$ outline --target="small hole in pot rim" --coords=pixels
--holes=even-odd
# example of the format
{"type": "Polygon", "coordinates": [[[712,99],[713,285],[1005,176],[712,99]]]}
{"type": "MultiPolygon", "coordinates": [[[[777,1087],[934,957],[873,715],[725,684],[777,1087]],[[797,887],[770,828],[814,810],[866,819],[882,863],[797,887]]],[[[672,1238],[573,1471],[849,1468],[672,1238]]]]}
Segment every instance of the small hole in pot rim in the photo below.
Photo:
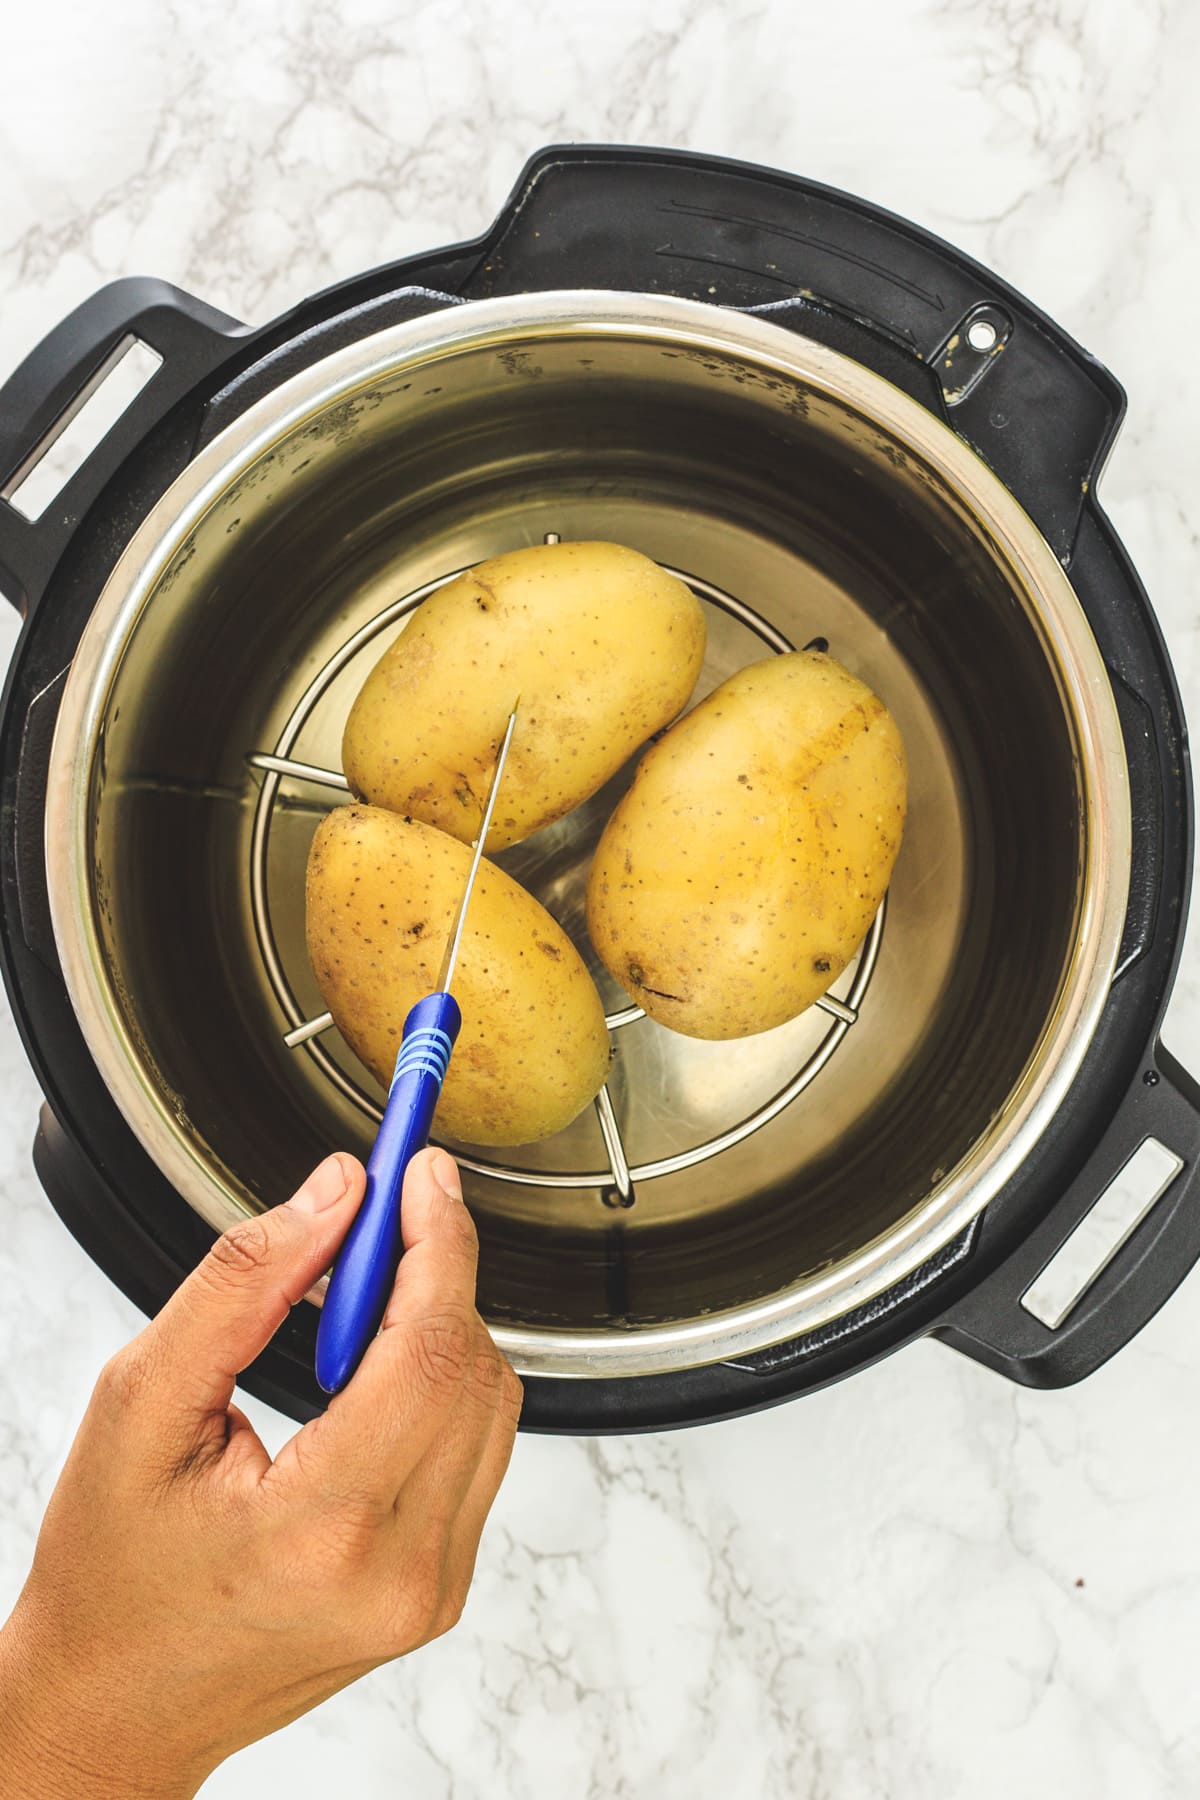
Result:
{"type": "Polygon", "coordinates": [[[967,341],[971,348],[983,354],[990,351],[996,346],[998,335],[996,327],[988,318],[978,318],[970,324],[967,330],[967,341]]]}

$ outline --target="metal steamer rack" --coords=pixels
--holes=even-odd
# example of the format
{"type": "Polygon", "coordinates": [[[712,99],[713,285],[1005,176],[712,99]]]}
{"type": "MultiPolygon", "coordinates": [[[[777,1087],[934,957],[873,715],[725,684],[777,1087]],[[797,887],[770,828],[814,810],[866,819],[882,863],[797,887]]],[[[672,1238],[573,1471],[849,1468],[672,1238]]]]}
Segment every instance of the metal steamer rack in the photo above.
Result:
{"type": "MultiPolygon", "coordinates": [[[[310,1057],[334,1087],[376,1125],[384,1107],[337,1064],[319,1040],[337,1025],[329,1010],[308,1018],[298,1002],[279,953],[268,900],[267,855],[274,811],[284,778],[326,789],[348,793],[349,783],[343,773],[297,759],[291,754],[317,704],[343,669],[387,628],[413,612],[430,594],[467,571],[462,567],[439,576],[391,603],[352,634],[314,677],[285,721],[272,750],[248,753],[246,763],[263,776],[253,817],[249,851],[249,887],[254,931],[270,986],[286,1022],[283,1044],[310,1057]]],[[[741,1121],[696,1145],[669,1156],[631,1166],[625,1148],[620,1119],[607,1082],[593,1101],[609,1167],[576,1171],[524,1169],[454,1148],[460,1166],[495,1180],[534,1187],[594,1191],[606,1206],[627,1209],[635,1205],[638,1185],[696,1166],[742,1143],[779,1114],[814,1080],[856,1022],[878,959],[886,913],[885,898],[860,949],[845,998],[826,992],[814,1004],[832,1020],[828,1031],[787,1082],[741,1121]]],[[[778,654],[796,647],[758,612],[719,587],[685,571],[662,564],[665,572],[684,582],[701,601],[732,616],[778,654]]],[[[633,1003],[605,1015],[610,1033],[652,1023],[640,1007],[633,1003]]],[[[559,534],[550,530],[543,538],[546,545],[560,542],[559,534]]]]}

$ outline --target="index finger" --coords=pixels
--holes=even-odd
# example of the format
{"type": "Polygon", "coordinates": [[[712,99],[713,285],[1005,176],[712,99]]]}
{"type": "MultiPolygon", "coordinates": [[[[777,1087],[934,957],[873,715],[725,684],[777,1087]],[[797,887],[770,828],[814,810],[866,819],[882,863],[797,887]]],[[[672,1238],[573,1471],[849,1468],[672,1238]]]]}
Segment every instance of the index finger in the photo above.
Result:
{"type": "Polygon", "coordinates": [[[341,1494],[373,1495],[390,1505],[400,1487],[447,1422],[478,1353],[479,1322],[474,1303],[478,1247],[474,1225],[463,1202],[455,1164],[443,1151],[425,1150],[412,1160],[404,1178],[401,1219],[405,1249],[380,1330],[354,1375],[321,1417],[306,1426],[306,1474],[341,1494]]]}
{"type": "Polygon", "coordinates": [[[442,1149],[421,1151],[406,1171],[402,1200],[401,1223],[405,1251],[373,1351],[390,1330],[405,1327],[427,1302],[439,1299],[463,1305],[474,1314],[479,1242],[472,1217],[463,1202],[461,1181],[454,1159],[442,1149]]]}

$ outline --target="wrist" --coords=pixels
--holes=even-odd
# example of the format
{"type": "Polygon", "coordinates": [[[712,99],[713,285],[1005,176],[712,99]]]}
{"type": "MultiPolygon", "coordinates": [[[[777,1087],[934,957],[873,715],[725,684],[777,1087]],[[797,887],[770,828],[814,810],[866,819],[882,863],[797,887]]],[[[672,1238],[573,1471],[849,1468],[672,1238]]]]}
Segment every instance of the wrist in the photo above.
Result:
{"type": "Polygon", "coordinates": [[[0,1764],[0,1800],[114,1800],[191,1800],[215,1764],[200,1768],[186,1753],[174,1757],[158,1731],[139,1719],[116,1671],[98,1677],[85,1655],[69,1668],[59,1656],[47,1654],[21,1615],[21,1605],[0,1632],[0,1739],[5,1745],[0,1764]]]}

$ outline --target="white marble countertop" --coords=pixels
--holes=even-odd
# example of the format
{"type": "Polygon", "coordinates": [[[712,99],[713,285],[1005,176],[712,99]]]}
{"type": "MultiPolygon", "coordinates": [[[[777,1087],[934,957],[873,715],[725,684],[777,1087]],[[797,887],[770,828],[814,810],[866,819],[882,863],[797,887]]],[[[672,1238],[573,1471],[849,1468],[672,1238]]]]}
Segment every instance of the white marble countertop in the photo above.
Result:
{"type": "MultiPolygon", "coordinates": [[[[1195,1526],[1200,1467],[1200,1276],[1194,1277],[1128,1351],[1080,1389],[1026,1394],[938,1346],[923,1343],[821,1396],[731,1425],[672,1436],[595,1442],[522,1439],[483,1546],[476,1588],[458,1632],[239,1757],[210,1781],[213,1800],[248,1800],[262,1791],[418,1799],[1011,1800],[1171,1800],[1200,1792],[1200,1535],[1195,1526]]],[[[475,233],[490,219],[529,152],[548,140],[585,139],[686,145],[787,167],[873,198],[951,238],[1014,281],[1115,370],[1130,389],[1129,419],[1102,491],[1162,617],[1191,715],[1200,717],[1200,555],[1194,487],[1200,380],[1192,355],[1200,274],[1200,11],[1188,0],[868,0],[854,8],[808,8],[788,0],[534,1],[504,9],[485,0],[195,0],[188,6],[43,4],[5,12],[0,205],[0,372],[97,284],[124,273],[159,274],[252,322],[361,267],[475,233]]],[[[38,1092],[6,1013],[0,1025],[0,1610],[24,1577],[39,1516],[97,1368],[140,1320],[59,1226],[31,1170],[38,1092]]],[[[1194,928],[1165,1034],[1181,1059],[1200,1067],[1200,936],[1194,928]]],[[[287,1425],[255,1408],[276,1442],[287,1425]]]]}

